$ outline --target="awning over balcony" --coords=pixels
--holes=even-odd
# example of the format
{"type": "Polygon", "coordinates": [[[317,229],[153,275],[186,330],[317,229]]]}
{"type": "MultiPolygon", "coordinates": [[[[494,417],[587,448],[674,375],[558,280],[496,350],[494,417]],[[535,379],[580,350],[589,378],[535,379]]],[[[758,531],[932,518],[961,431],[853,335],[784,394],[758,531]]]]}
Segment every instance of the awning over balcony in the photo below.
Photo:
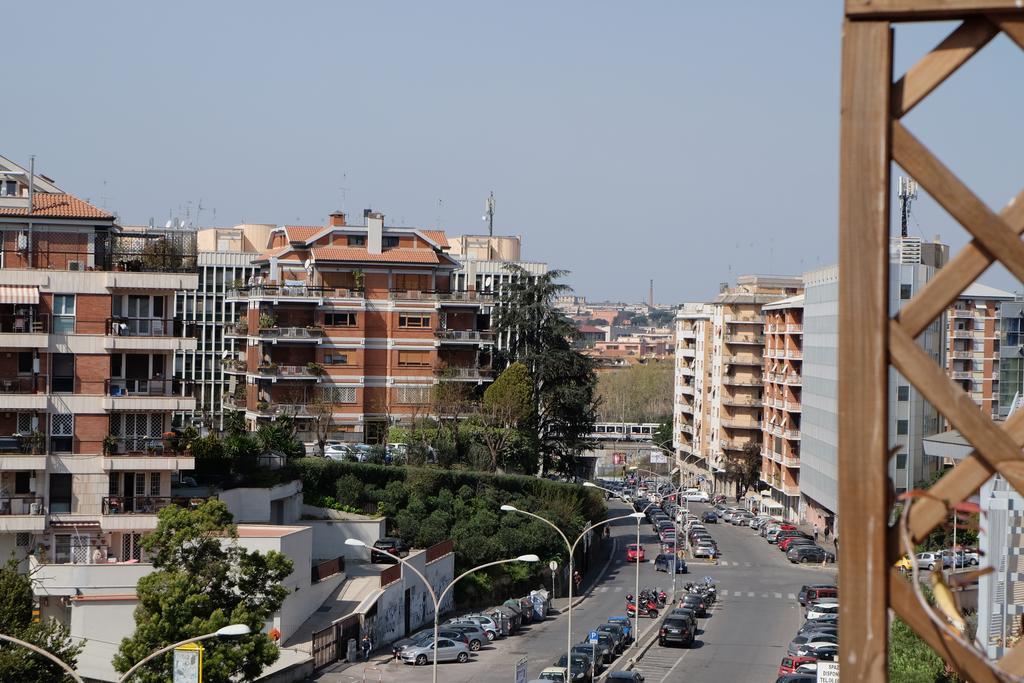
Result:
{"type": "Polygon", "coordinates": [[[26,304],[39,305],[39,288],[36,286],[0,285],[0,304],[26,304]]]}
{"type": "Polygon", "coordinates": [[[48,526],[52,529],[58,529],[97,530],[101,527],[98,521],[76,520],[51,520],[48,526]]]}

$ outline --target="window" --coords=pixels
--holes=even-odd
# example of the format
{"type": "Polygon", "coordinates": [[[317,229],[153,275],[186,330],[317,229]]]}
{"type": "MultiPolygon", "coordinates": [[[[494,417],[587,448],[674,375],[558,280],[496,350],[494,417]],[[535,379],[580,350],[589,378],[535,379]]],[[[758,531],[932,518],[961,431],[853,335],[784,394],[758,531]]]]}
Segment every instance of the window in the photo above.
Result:
{"type": "Polygon", "coordinates": [[[31,537],[30,533],[26,532],[18,532],[16,535],[16,545],[19,547],[27,547],[30,545],[31,537]]]}
{"type": "Polygon", "coordinates": [[[907,435],[909,427],[908,420],[897,420],[897,435],[907,435]]]}
{"type": "Polygon", "coordinates": [[[399,318],[399,328],[430,328],[430,316],[400,315],[399,318]]]}
{"type": "Polygon", "coordinates": [[[51,437],[50,442],[52,451],[56,453],[72,453],[74,433],[74,414],[61,414],[57,413],[52,415],[51,420],[51,437]]]}
{"type": "Polygon", "coordinates": [[[50,513],[70,513],[72,500],[72,475],[64,473],[51,473],[49,476],[49,509],[50,513]]]}
{"type": "Polygon", "coordinates": [[[407,404],[422,405],[430,402],[430,396],[431,386],[399,386],[396,390],[396,402],[399,404],[407,404]]]}
{"type": "Polygon", "coordinates": [[[398,366],[405,366],[426,367],[431,365],[431,351],[398,351],[398,366]]]}
{"type": "Polygon", "coordinates": [[[18,374],[32,374],[34,370],[33,356],[33,352],[29,351],[23,351],[18,353],[18,374]]]}
{"type": "MultiPolygon", "coordinates": [[[[68,534],[58,534],[54,536],[54,562],[58,564],[66,564],[70,562],[71,550],[71,536],[68,534]]],[[[52,511],[52,502],[51,509],[52,511]]]]}
{"type": "Polygon", "coordinates": [[[75,327],[75,318],[76,302],[74,294],[55,294],[53,297],[53,331],[57,334],[69,334],[74,333],[75,327]]]}
{"type": "Polygon", "coordinates": [[[896,469],[901,470],[906,469],[907,455],[906,453],[898,453],[896,456],[896,469]]]}
{"type": "Polygon", "coordinates": [[[161,472],[152,472],[150,475],[150,496],[160,496],[161,492],[161,472]]]}
{"type": "Polygon", "coordinates": [[[357,314],[353,312],[330,312],[324,314],[324,325],[330,327],[334,326],[351,327],[357,325],[357,314]]]}
{"type": "Polygon", "coordinates": [[[24,435],[28,434],[36,430],[38,426],[38,419],[30,413],[20,412],[17,415],[17,432],[24,435]]]}
{"type": "Polygon", "coordinates": [[[324,401],[336,404],[351,404],[356,402],[356,387],[352,386],[325,386],[321,388],[321,394],[324,401]]]}
{"type": "Polygon", "coordinates": [[[19,471],[15,473],[15,495],[28,495],[33,493],[31,483],[33,477],[33,473],[28,471],[19,471]]]}
{"type": "Polygon", "coordinates": [[[396,236],[384,236],[382,239],[382,247],[385,249],[393,248],[397,248],[400,242],[400,238],[396,236]]]}
{"type": "Polygon", "coordinates": [[[324,354],[324,364],[329,365],[345,365],[348,363],[347,358],[347,354],[329,353],[324,354]]]}
{"type": "Polygon", "coordinates": [[[355,236],[351,235],[347,237],[347,246],[352,247],[366,247],[366,236],[355,236]]]}
{"type": "Polygon", "coordinates": [[[394,289],[402,291],[409,291],[407,290],[420,291],[425,290],[430,288],[430,280],[428,275],[395,274],[394,279],[394,289]]]}
{"type": "Polygon", "coordinates": [[[120,491],[119,479],[120,475],[118,472],[110,472],[108,475],[108,496],[115,496],[119,495],[120,491]]]}
{"type": "Polygon", "coordinates": [[[0,197],[17,196],[17,182],[13,180],[0,180],[0,197]]]}
{"type": "Polygon", "coordinates": [[[909,401],[909,386],[905,385],[897,387],[897,401],[909,401]]]}

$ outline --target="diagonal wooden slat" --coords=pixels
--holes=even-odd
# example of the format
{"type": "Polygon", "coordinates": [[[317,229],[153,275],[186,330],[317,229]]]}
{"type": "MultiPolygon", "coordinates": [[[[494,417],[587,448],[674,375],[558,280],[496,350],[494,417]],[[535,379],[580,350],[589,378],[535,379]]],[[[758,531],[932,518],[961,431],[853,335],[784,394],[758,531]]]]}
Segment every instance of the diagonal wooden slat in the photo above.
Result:
{"type": "Polygon", "coordinates": [[[1000,683],[1005,680],[974,652],[964,647],[941,629],[924,613],[907,578],[894,568],[890,568],[888,576],[889,582],[890,602],[893,609],[932,649],[955,668],[961,677],[974,683],[1000,683]]]}
{"type": "Polygon", "coordinates": [[[960,19],[973,14],[1000,12],[1013,12],[1019,14],[1022,8],[1021,0],[846,0],[845,11],[848,18],[860,20],[871,18],[892,21],[920,21],[927,20],[960,19]]]}
{"type": "Polygon", "coordinates": [[[1020,280],[1024,283],[1024,244],[1013,231],[974,194],[899,122],[893,121],[892,126],[892,156],[931,196],[938,203],[979,241],[985,249],[994,255],[1020,280]]]}
{"type": "Polygon", "coordinates": [[[892,99],[893,118],[900,118],[904,116],[995,37],[999,32],[999,28],[986,18],[987,17],[971,17],[963,23],[930,52],[920,60],[898,81],[894,84],[892,99]]]}
{"type": "Polygon", "coordinates": [[[1024,675],[1024,647],[1018,644],[1010,649],[998,662],[999,668],[1006,672],[1013,674],[1017,676],[1024,675]]]}
{"type": "MultiPolygon", "coordinates": [[[[976,238],[969,243],[944,267],[904,306],[896,317],[904,328],[912,337],[916,337],[956,299],[960,293],[976,280],[995,260],[984,248],[976,238]]],[[[1024,189],[1000,212],[1000,217],[1019,234],[1024,234],[1024,189]]]]}
{"type": "Polygon", "coordinates": [[[979,456],[997,470],[1019,491],[1024,491],[1024,458],[1019,447],[1006,432],[984,416],[972,399],[949,377],[896,321],[889,321],[889,343],[891,362],[921,393],[929,403],[945,416],[977,450],[979,456]]]}
{"type": "Polygon", "coordinates": [[[989,17],[990,21],[997,24],[999,28],[1008,38],[1022,49],[1024,49],[1024,17],[1017,16],[1013,17],[1006,15],[994,15],[989,17]]]}

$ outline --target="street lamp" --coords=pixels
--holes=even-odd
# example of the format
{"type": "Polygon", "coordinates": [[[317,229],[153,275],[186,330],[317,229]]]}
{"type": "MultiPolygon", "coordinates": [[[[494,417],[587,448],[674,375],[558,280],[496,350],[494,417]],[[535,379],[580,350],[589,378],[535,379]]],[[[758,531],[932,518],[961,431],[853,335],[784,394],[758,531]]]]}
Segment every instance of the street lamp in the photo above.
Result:
{"type": "Polygon", "coordinates": [[[178,642],[155,651],[138,662],[119,679],[118,683],[125,683],[138,669],[151,660],[176,648],[185,645],[213,638],[230,637],[237,637],[251,634],[251,629],[246,624],[233,624],[221,628],[214,632],[178,642]]]}
{"type": "Polygon", "coordinates": [[[526,515],[542,521],[556,530],[565,542],[569,553],[569,581],[568,598],[569,602],[567,626],[567,663],[571,663],[572,633],[573,562],[575,548],[587,533],[603,525],[609,524],[614,521],[633,518],[637,518],[639,527],[639,519],[644,517],[643,513],[638,513],[607,519],[592,525],[588,525],[572,544],[560,529],[550,521],[533,513],[527,512],[510,505],[502,505],[500,509],[506,512],[514,512],[526,515]]]}
{"type": "Polygon", "coordinates": [[[25,641],[8,635],[0,634],[0,640],[7,641],[26,648],[49,659],[59,665],[72,679],[78,683],[83,683],[82,679],[71,666],[48,651],[31,643],[25,641]]]}
{"type": "MultiPolygon", "coordinates": [[[[472,573],[484,568],[517,561],[530,562],[536,562],[540,560],[536,554],[522,555],[518,557],[484,564],[473,568],[457,577],[443,589],[439,597],[435,593],[433,587],[423,574],[411,563],[395,554],[379,548],[375,551],[388,555],[415,573],[424,583],[433,602],[434,608],[434,632],[432,677],[433,683],[437,683],[437,644],[439,637],[439,624],[440,606],[446,594],[458,581],[472,573]]],[[[349,538],[344,541],[346,545],[358,547],[368,547],[361,539],[349,538]]]]}

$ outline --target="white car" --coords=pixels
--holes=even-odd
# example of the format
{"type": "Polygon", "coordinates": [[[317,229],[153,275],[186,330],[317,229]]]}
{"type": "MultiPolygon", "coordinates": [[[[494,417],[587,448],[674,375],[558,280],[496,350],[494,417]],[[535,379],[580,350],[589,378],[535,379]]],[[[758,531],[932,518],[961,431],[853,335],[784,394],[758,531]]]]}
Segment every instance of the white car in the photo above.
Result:
{"type": "Polygon", "coordinates": [[[716,550],[714,546],[701,544],[695,547],[692,553],[694,558],[705,557],[713,559],[716,555],[716,550]]]}
{"type": "Polygon", "coordinates": [[[684,499],[689,502],[709,502],[710,499],[708,494],[703,491],[688,491],[684,493],[684,499]]]}
{"type": "Polygon", "coordinates": [[[811,620],[818,619],[826,615],[838,614],[839,610],[839,603],[834,599],[827,599],[812,603],[808,608],[806,619],[811,620]]]}

